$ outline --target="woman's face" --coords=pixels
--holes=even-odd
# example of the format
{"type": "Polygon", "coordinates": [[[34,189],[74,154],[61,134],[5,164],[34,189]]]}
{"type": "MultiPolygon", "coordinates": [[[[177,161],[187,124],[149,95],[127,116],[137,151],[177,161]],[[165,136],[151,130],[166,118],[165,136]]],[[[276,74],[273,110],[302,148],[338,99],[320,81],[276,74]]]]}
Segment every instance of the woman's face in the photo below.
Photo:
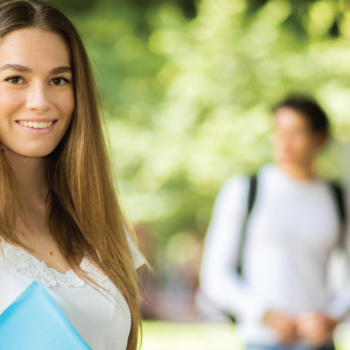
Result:
{"type": "Polygon", "coordinates": [[[63,137],[68,127],[74,108],[74,96],[69,51],[64,41],[56,33],[43,31],[35,28],[28,28],[11,32],[0,40],[0,141],[3,146],[12,152],[25,157],[44,157],[51,153],[57,146],[63,137]]]}

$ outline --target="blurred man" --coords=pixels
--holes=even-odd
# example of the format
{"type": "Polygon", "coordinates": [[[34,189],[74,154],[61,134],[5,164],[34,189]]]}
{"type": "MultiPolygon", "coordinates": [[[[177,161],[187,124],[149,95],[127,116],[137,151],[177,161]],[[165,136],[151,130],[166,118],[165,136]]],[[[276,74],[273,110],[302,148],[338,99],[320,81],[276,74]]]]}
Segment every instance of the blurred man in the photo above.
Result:
{"type": "MultiPolygon", "coordinates": [[[[229,314],[237,316],[243,336],[247,343],[247,350],[302,350],[311,349],[334,350],[332,335],[336,326],[346,315],[350,308],[350,282],[330,298],[326,281],[326,274],[330,253],[338,246],[344,226],[339,214],[339,198],[335,198],[333,187],[314,173],[313,162],[329,137],[329,124],[326,115],[314,101],[303,98],[291,98],[280,104],[274,111],[275,134],[274,145],[277,160],[275,165],[266,165],[260,170],[254,183],[244,176],[234,177],[225,184],[217,197],[205,245],[201,274],[201,287],[204,294],[229,314]],[[248,196],[252,201],[252,186],[256,186],[251,213],[246,221],[248,196]],[[246,239],[241,235],[246,227],[246,239]]],[[[348,253],[350,249],[348,235],[344,234],[348,253]]]]}

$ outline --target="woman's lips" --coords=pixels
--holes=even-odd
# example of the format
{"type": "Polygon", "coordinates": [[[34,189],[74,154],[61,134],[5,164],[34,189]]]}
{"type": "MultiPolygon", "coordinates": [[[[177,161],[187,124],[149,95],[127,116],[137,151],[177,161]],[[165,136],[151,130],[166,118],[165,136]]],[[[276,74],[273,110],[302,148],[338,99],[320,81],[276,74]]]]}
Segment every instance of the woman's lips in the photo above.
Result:
{"type": "Polygon", "coordinates": [[[51,132],[54,128],[57,122],[57,120],[51,121],[41,121],[20,120],[16,121],[16,123],[22,130],[35,135],[45,135],[51,132]]]}
{"type": "Polygon", "coordinates": [[[32,128],[37,129],[44,129],[49,127],[55,122],[53,121],[49,122],[45,122],[27,121],[18,121],[16,122],[23,126],[32,128]]]}

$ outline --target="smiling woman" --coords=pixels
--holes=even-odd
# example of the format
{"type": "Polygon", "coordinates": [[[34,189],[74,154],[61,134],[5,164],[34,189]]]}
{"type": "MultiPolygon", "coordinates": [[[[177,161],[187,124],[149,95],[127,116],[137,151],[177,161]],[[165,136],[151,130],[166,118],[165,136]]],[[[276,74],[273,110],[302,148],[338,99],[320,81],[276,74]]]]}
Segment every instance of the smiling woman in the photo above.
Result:
{"type": "Polygon", "coordinates": [[[41,0],[0,0],[0,149],[0,289],[0,314],[35,280],[41,282],[48,290],[76,329],[92,349],[103,350],[112,350],[136,349],[140,320],[136,269],[145,262],[132,238],[133,232],[118,201],[103,131],[104,125],[90,63],[81,39],[71,22],[61,12],[41,0]]]}

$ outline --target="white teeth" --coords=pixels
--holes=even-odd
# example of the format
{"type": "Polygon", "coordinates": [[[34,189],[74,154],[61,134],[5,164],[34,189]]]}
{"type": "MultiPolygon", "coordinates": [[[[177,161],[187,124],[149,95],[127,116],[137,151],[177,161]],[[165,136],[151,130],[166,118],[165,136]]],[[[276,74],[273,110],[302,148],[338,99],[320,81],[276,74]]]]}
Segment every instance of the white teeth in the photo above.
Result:
{"type": "Polygon", "coordinates": [[[22,121],[18,121],[18,123],[26,127],[28,127],[36,129],[42,129],[47,128],[52,126],[53,122],[32,122],[22,121]]]}

